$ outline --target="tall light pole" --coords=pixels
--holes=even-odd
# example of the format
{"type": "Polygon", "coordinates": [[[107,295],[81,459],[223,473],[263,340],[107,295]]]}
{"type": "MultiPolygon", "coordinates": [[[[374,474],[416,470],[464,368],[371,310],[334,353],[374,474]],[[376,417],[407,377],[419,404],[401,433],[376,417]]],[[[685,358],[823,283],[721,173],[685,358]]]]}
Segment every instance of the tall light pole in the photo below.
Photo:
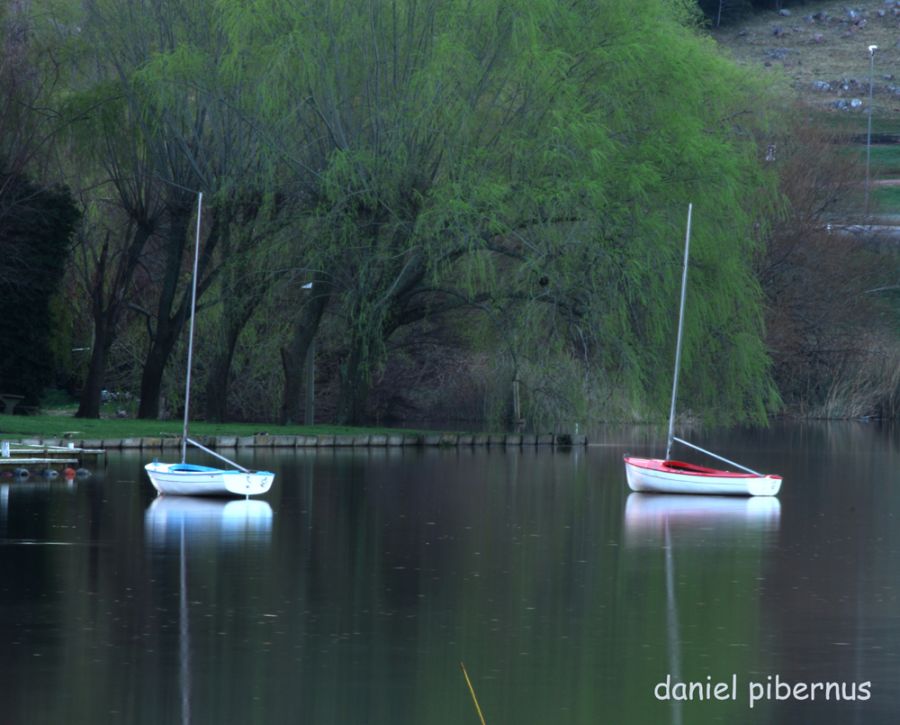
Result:
{"type": "MultiPolygon", "coordinates": [[[[305,387],[304,425],[309,426],[314,425],[315,421],[314,404],[315,406],[315,337],[314,335],[308,346],[305,364],[305,372],[306,376],[305,387]]],[[[312,294],[314,283],[310,282],[303,285],[302,288],[308,291],[312,294]]]]}
{"type": "Polygon", "coordinates": [[[865,213],[868,217],[869,209],[870,166],[873,103],[873,85],[874,63],[874,56],[879,46],[871,44],[868,48],[870,59],[869,86],[868,121],[867,133],[866,162],[865,199],[865,213]]]}

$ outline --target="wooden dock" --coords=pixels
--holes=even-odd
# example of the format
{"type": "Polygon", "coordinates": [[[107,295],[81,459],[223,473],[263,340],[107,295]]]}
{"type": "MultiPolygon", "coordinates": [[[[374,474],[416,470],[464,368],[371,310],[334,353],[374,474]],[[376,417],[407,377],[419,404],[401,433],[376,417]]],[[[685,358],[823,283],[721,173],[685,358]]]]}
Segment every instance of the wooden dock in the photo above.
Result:
{"type": "Polygon", "coordinates": [[[79,464],[78,458],[63,458],[59,457],[51,458],[47,458],[31,457],[29,458],[17,456],[18,457],[0,458],[0,470],[5,470],[17,468],[26,468],[30,470],[36,468],[51,468],[49,469],[63,468],[67,466],[75,466],[79,464]]]}
{"type": "Polygon", "coordinates": [[[94,460],[106,454],[103,449],[90,449],[49,446],[22,446],[17,444],[9,447],[9,456],[0,456],[0,461],[8,457],[26,457],[50,459],[76,459],[77,461],[94,460]]]}
{"type": "Polygon", "coordinates": [[[102,449],[77,448],[73,445],[64,446],[3,441],[0,450],[0,474],[20,473],[25,470],[31,473],[45,471],[59,471],[68,467],[77,468],[89,462],[94,462],[106,452],[102,449]]]}

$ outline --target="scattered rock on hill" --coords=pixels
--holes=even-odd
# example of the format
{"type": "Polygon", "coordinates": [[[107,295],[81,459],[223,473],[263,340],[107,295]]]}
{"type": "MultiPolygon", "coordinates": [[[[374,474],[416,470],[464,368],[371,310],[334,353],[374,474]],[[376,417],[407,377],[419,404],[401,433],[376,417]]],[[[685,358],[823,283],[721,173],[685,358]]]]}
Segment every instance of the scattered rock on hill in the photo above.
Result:
{"type": "Polygon", "coordinates": [[[886,70],[900,67],[900,0],[856,0],[851,6],[844,0],[825,0],[812,13],[803,15],[803,20],[786,20],[797,24],[789,27],[784,20],[792,16],[774,11],[757,13],[739,25],[714,30],[713,34],[741,61],[754,63],[783,72],[792,81],[797,92],[808,102],[825,107],[845,110],[864,109],[868,106],[870,56],[866,49],[871,45],[879,46],[874,58],[875,79],[873,104],[883,112],[900,113],[895,87],[884,75],[886,70]],[[855,105],[853,99],[864,99],[855,105]]]}

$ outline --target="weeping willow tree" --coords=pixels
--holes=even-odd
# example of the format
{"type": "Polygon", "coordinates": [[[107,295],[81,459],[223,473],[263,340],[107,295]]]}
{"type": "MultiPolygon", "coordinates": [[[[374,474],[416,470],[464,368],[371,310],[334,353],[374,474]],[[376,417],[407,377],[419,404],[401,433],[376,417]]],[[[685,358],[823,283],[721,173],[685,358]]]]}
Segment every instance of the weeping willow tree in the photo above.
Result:
{"type": "Polygon", "coordinates": [[[554,399],[606,404],[606,413],[659,409],[670,377],[684,212],[689,200],[695,201],[694,254],[685,356],[685,389],[697,408],[727,420],[761,419],[775,400],[761,337],[760,292],[750,270],[760,225],[772,202],[772,181],[758,162],[759,90],[694,30],[694,17],[679,4],[655,0],[635,6],[609,1],[562,4],[550,1],[424,2],[295,2],[218,0],[231,50],[226,67],[256,93],[253,123],[263,137],[274,186],[286,191],[299,217],[297,254],[316,279],[315,286],[345,319],[340,416],[345,423],[361,420],[371,375],[384,360],[385,343],[400,326],[460,304],[484,313],[496,343],[533,390],[553,391],[554,399]]]}
{"type": "Polygon", "coordinates": [[[256,135],[240,111],[241,88],[227,85],[217,69],[226,38],[216,30],[213,4],[180,0],[87,0],[77,7],[61,1],[50,25],[67,30],[63,45],[73,61],[70,86],[60,104],[72,122],[72,154],[77,159],[74,177],[84,182],[86,203],[115,221],[108,234],[99,233],[97,223],[86,229],[80,246],[81,272],[94,320],[92,353],[78,415],[96,417],[111,348],[127,316],[140,315],[146,334],[140,361],[140,417],[157,418],[165,389],[164,376],[182,337],[189,309],[191,232],[196,212],[197,192],[205,192],[199,292],[215,291],[219,322],[209,385],[210,417],[221,419],[225,413],[228,372],[236,340],[259,299],[264,284],[245,262],[259,242],[258,229],[270,206],[256,183],[256,135]]]}

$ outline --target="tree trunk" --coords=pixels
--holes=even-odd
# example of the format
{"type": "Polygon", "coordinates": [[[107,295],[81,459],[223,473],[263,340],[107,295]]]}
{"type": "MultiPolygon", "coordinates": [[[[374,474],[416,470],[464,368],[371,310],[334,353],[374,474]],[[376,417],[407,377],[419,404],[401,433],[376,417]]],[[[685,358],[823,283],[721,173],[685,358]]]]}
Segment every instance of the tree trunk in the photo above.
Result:
{"type": "Polygon", "coordinates": [[[257,204],[248,204],[241,208],[244,216],[239,223],[244,226],[235,246],[231,222],[223,220],[220,245],[223,260],[222,267],[222,296],[223,320],[219,337],[216,341],[206,385],[206,419],[215,422],[224,422],[227,418],[230,371],[236,346],[242,332],[267,290],[263,275],[247,271],[246,265],[232,263],[232,249],[236,246],[239,257],[253,253],[252,222],[260,212],[257,204]]]}
{"type": "Polygon", "coordinates": [[[182,266],[191,208],[182,203],[175,202],[169,205],[170,223],[161,291],[157,304],[156,326],[151,337],[149,350],[142,371],[140,401],[137,417],[143,419],[155,419],[159,417],[159,400],[164,370],[189,308],[189,292],[184,293],[179,310],[173,317],[172,313],[182,266]]]}
{"type": "Polygon", "coordinates": [[[241,332],[249,316],[236,320],[229,324],[224,334],[224,339],[215,354],[211,363],[207,380],[206,397],[206,420],[214,422],[224,422],[227,418],[227,406],[230,369],[236,344],[241,332]]]}
{"type": "Polygon", "coordinates": [[[338,424],[359,425],[366,423],[366,405],[371,385],[371,370],[380,362],[372,351],[380,349],[400,326],[422,318],[426,308],[411,311],[408,307],[417,286],[425,275],[425,264],[419,259],[413,263],[405,264],[395,277],[388,311],[375,328],[353,333],[346,362],[341,368],[340,387],[337,409],[338,424]]]}
{"type": "Polygon", "coordinates": [[[370,375],[366,368],[361,349],[363,342],[357,339],[353,342],[345,364],[341,370],[341,381],[337,412],[337,424],[342,425],[362,425],[365,421],[365,408],[370,386],[370,375]]]}
{"type": "Polygon", "coordinates": [[[371,385],[371,370],[380,362],[371,352],[381,343],[386,343],[400,325],[405,300],[395,296],[388,313],[376,328],[364,330],[361,334],[354,333],[351,338],[350,347],[346,361],[341,367],[339,396],[337,409],[338,423],[344,425],[363,425],[366,421],[366,405],[371,385]]]}
{"type": "MultiPolygon", "coordinates": [[[[190,284],[182,292],[180,303],[175,307],[177,288],[182,269],[182,264],[189,224],[194,208],[182,205],[171,211],[172,219],[171,235],[168,246],[163,284],[157,308],[155,332],[152,336],[149,351],[144,365],[141,384],[141,397],[137,418],[152,419],[159,417],[159,402],[164,371],[179,336],[190,313],[190,284]]],[[[205,244],[201,250],[199,259],[197,296],[198,300],[211,281],[213,273],[206,273],[218,238],[218,226],[215,217],[205,244]]]]}
{"type": "Polygon", "coordinates": [[[80,395],[79,406],[75,414],[75,418],[87,418],[96,419],[100,417],[101,394],[106,370],[108,355],[112,342],[112,335],[108,334],[105,316],[94,320],[94,336],[88,373],[80,395]]]}
{"type": "Polygon", "coordinates": [[[160,396],[163,376],[168,359],[174,346],[174,339],[178,336],[169,332],[168,337],[172,338],[172,343],[167,345],[162,342],[158,333],[144,362],[140,393],[140,402],[137,417],[143,419],[158,419],[160,412],[160,396]]]}
{"type": "Polygon", "coordinates": [[[110,251],[108,238],[104,244],[95,269],[91,289],[92,313],[94,332],[88,374],[80,396],[79,405],[75,418],[100,418],[101,396],[109,354],[116,336],[118,323],[134,273],[146,243],[152,232],[153,222],[143,219],[137,222],[125,254],[119,258],[114,274],[107,290],[106,281],[110,251]]]}
{"type": "Polygon", "coordinates": [[[74,417],[96,419],[100,417],[101,393],[111,339],[109,325],[111,312],[115,305],[104,306],[104,284],[106,276],[109,251],[109,244],[107,239],[99,256],[91,287],[92,314],[94,332],[88,374],[82,389],[78,409],[74,417]]]}
{"type": "Polygon", "coordinates": [[[330,297],[330,286],[316,275],[310,293],[311,298],[303,308],[295,326],[292,338],[288,346],[282,349],[282,362],[285,378],[285,382],[280,423],[285,424],[298,423],[304,419],[304,407],[303,396],[305,388],[304,370],[307,363],[307,352],[314,339],[330,297]]]}

